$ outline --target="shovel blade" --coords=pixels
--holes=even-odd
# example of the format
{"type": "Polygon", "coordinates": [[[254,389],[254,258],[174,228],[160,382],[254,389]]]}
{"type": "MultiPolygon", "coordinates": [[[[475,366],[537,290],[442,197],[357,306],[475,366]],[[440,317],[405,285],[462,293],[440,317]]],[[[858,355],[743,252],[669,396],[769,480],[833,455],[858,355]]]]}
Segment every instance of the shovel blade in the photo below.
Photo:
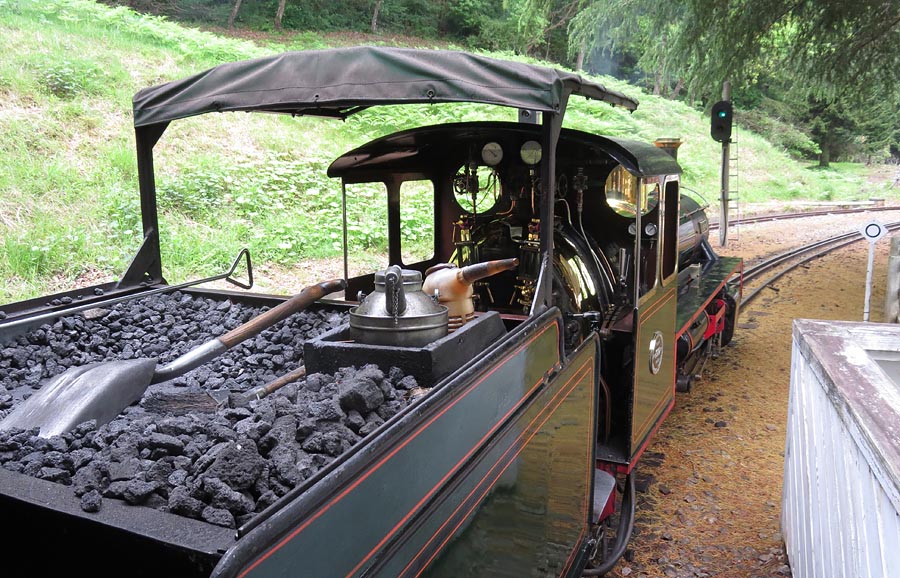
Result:
{"type": "Polygon", "coordinates": [[[109,422],[119,415],[126,407],[139,400],[150,383],[157,365],[156,359],[135,359],[94,363],[69,369],[50,380],[0,422],[0,430],[15,428],[29,429],[40,426],[40,436],[46,438],[66,433],[85,421],[96,419],[98,426],[109,422]]]}

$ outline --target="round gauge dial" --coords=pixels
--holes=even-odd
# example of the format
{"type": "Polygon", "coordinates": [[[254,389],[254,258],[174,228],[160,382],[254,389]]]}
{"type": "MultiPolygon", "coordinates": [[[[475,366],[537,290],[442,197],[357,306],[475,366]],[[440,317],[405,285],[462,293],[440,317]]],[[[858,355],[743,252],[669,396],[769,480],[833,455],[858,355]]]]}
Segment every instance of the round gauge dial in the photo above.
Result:
{"type": "Polygon", "coordinates": [[[525,142],[522,146],[520,152],[521,158],[524,163],[528,165],[535,165],[540,162],[542,155],[541,145],[537,141],[531,140],[525,142]]]}
{"type": "Polygon", "coordinates": [[[482,150],[482,158],[485,163],[490,166],[496,166],[502,161],[503,155],[503,150],[500,144],[496,142],[490,142],[485,144],[482,150]]]}

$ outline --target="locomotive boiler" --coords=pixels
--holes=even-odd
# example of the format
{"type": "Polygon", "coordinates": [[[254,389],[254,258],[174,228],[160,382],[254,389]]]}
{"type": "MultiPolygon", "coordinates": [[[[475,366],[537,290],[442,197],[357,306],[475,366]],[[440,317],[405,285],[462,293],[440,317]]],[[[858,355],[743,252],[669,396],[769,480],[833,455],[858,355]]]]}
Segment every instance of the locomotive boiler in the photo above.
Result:
{"type": "Polygon", "coordinates": [[[142,90],[133,98],[144,242],[120,281],[2,307],[0,365],[10,369],[0,421],[0,510],[23,523],[13,546],[41,572],[72,568],[83,551],[107,547],[83,566],[94,575],[176,576],[602,576],[623,555],[635,516],[633,472],[680,391],[687,391],[709,357],[731,340],[740,301],[742,261],[718,256],[708,243],[709,225],[701,202],[683,193],[674,149],[591,133],[563,124],[570,98],[588,98],[634,111],[637,101],[572,73],[459,52],[361,47],[290,53],[222,65],[187,78],[142,90]],[[344,274],[297,299],[249,292],[168,287],[163,276],[153,150],[171,124],[195,115],[243,111],[344,118],[374,106],[417,104],[440,105],[469,101],[512,109],[520,120],[459,122],[412,128],[363,143],[334,160],[326,172],[342,186],[344,274]],[[89,362],[102,367],[106,396],[87,386],[78,401],[113,403],[118,358],[151,357],[137,403],[123,402],[120,414],[92,413],[90,403],[59,405],[32,392],[89,362]],[[376,269],[361,267],[346,208],[357,203],[383,203],[387,252],[376,269]],[[412,197],[428,206],[427,251],[409,251],[403,210],[412,197]],[[61,435],[44,435],[42,424],[22,416],[29,402],[45,415],[74,412],[85,420],[61,435]],[[147,343],[158,327],[179,350],[170,354],[147,343]],[[229,333],[209,341],[190,337],[208,324],[229,333]],[[180,325],[178,315],[196,309],[201,319],[180,325]],[[64,555],[41,556],[49,539],[64,555]],[[158,294],[174,295],[174,303],[155,301],[158,294]]]}

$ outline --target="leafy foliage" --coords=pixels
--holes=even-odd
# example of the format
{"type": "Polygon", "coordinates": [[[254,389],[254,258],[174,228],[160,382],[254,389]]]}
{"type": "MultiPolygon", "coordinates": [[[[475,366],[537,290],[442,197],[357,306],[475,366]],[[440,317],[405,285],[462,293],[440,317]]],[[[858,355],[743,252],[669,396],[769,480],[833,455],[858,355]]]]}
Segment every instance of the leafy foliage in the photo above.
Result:
{"type": "Polygon", "coordinates": [[[666,93],[659,87],[688,85],[690,102],[699,97],[708,102],[715,99],[723,81],[731,80],[736,101],[749,100],[741,96],[755,93],[788,105],[795,113],[780,119],[788,131],[776,133],[772,124],[750,109],[739,116],[767,135],[780,135],[780,144],[804,156],[818,148],[822,165],[835,155],[886,154],[896,131],[886,129],[900,124],[900,51],[895,49],[900,41],[900,4],[891,0],[796,2],[789,0],[691,0],[676,3],[657,0],[591,0],[574,20],[570,30],[573,38],[611,53],[629,51],[639,54],[638,65],[654,78],[654,93],[666,93]],[[810,147],[803,135],[811,135],[816,144],[810,147]]]}
{"type": "MultiPolygon", "coordinates": [[[[313,33],[286,35],[254,43],[179,25],[162,16],[140,15],[124,7],[109,7],[86,0],[0,0],[0,27],[8,50],[0,61],[0,88],[4,113],[0,119],[0,231],[0,301],[38,296],[83,280],[114,280],[124,270],[143,240],[130,110],[132,95],[140,88],[193,74],[223,61],[248,58],[290,49],[326,46],[326,40],[313,33]]],[[[415,126],[472,120],[515,120],[515,111],[477,105],[373,107],[342,122],[271,115],[209,115],[173,124],[155,148],[164,270],[170,283],[205,276],[229,263],[239,247],[249,246],[257,264],[268,262],[287,268],[303,267],[308,259],[339,255],[341,205],[340,184],[324,175],[329,161],[369,140],[415,126]]],[[[596,102],[573,99],[566,117],[566,126],[613,136],[651,141],[660,136],[678,136],[685,142],[679,152],[685,185],[715,197],[719,150],[708,137],[708,121],[689,105],[642,93],[640,89],[609,77],[590,78],[641,100],[641,107],[633,114],[596,102]]],[[[807,171],[756,136],[742,133],[742,150],[750,151],[741,198],[808,196],[812,191],[838,199],[871,192],[860,185],[864,177],[839,171],[807,171]]],[[[529,6],[529,0],[497,2],[399,2],[385,0],[386,23],[420,26],[401,13],[405,7],[440,16],[429,24],[440,29],[441,21],[475,25],[479,13],[487,15],[478,31],[468,30],[467,42],[478,43],[494,29],[518,39],[518,21],[510,18],[529,6]]],[[[384,190],[354,190],[348,206],[354,244],[363,247],[374,261],[384,249],[385,204],[377,202],[384,190]]],[[[403,201],[404,250],[428,255],[430,197],[418,190],[403,201]]],[[[517,54],[505,49],[491,56],[541,64],[533,55],[517,54]]],[[[534,49],[546,54],[547,38],[559,38],[560,28],[548,37],[535,27],[528,33],[545,40],[534,49]]],[[[522,22],[560,22],[554,11],[567,3],[553,1],[546,18],[522,22]]]]}
{"type": "MultiPolygon", "coordinates": [[[[340,183],[326,176],[327,161],[296,157],[283,153],[275,153],[261,160],[246,162],[233,166],[209,166],[183,171],[176,177],[165,180],[158,186],[158,202],[162,209],[184,215],[214,228],[224,219],[244,223],[252,227],[251,239],[263,241],[255,246],[261,256],[281,264],[291,264],[308,257],[338,256],[341,252],[342,205],[340,183]]],[[[361,250],[386,251],[387,204],[383,185],[353,186],[348,205],[348,229],[353,245],[361,250]]],[[[415,212],[431,203],[431,197],[418,195],[405,200],[403,219],[412,225],[404,232],[403,244],[413,246],[429,241],[420,233],[425,223],[414,216],[415,212]]]]}
{"type": "Polygon", "coordinates": [[[774,145],[783,148],[787,154],[799,159],[816,159],[821,152],[820,148],[810,135],[800,130],[794,125],[784,121],[760,108],[755,108],[739,112],[735,121],[745,128],[754,132],[764,137],[774,145]]]}

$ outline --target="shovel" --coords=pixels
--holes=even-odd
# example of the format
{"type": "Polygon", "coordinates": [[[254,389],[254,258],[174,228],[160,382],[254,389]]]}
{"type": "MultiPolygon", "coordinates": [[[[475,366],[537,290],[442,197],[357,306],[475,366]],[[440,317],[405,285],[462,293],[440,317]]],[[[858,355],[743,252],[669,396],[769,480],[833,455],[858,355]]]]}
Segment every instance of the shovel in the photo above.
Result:
{"type": "Polygon", "coordinates": [[[183,415],[187,413],[211,413],[223,408],[247,407],[252,401],[260,400],[289,384],[297,381],[306,375],[306,366],[301,366],[296,369],[246,393],[232,393],[227,389],[222,389],[199,393],[195,392],[177,393],[167,392],[151,393],[141,399],[141,406],[148,411],[162,415],[183,415]]]}
{"type": "Polygon", "coordinates": [[[157,359],[137,359],[100,362],[72,368],[53,378],[0,422],[0,430],[15,428],[29,429],[39,427],[41,437],[50,437],[70,431],[83,422],[94,419],[100,425],[107,423],[120,414],[123,409],[140,399],[149,385],[172,379],[204,364],[227,350],[291,315],[304,309],[327,294],[344,289],[347,281],[336,279],[307,287],[298,294],[222,336],[194,348],[168,364],[158,368],[157,359]]]}

